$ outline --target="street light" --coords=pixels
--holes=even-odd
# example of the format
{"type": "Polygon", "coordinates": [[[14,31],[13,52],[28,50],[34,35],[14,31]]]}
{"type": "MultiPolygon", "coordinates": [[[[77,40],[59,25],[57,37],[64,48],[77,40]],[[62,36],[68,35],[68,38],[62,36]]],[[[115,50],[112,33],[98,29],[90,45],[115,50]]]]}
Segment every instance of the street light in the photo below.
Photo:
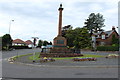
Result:
{"type": "MultiPolygon", "coordinates": [[[[34,44],[33,48],[37,47],[36,46],[36,43],[37,39],[40,39],[37,37],[32,37],[33,39],[33,46],[34,44]]],[[[34,55],[35,57],[35,51],[33,54],[33,62],[35,62],[34,57],[35,59],[34,55]]]]}
{"type": "Polygon", "coordinates": [[[10,20],[9,25],[9,34],[10,34],[11,22],[14,22],[14,20],[10,20]]]}
{"type": "MultiPolygon", "coordinates": [[[[15,21],[14,20],[10,20],[9,25],[9,36],[10,34],[11,22],[15,21]]],[[[8,50],[10,45],[9,44],[8,42],[7,46],[7,50],[8,50]]]]}

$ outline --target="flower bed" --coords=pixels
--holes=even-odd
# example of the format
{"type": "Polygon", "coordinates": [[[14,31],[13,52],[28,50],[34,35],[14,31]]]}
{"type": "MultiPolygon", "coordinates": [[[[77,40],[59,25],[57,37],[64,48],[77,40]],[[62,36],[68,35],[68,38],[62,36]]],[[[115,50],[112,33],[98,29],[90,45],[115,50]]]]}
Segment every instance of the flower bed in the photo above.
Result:
{"type": "Polygon", "coordinates": [[[43,57],[78,57],[83,56],[83,54],[79,54],[73,53],[74,54],[69,53],[71,54],[58,53],[48,53],[50,54],[46,53],[48,54],[44,53],[41,53],[40,56],[43,57]]]}
{"type": "Polygon", "coordinates": [[[74,58],[73,61],[96,61],[97,59],[96,58],[88,57],[86,58],[74,58]]]}
{"type": "Polygon", "coordinates": [[[47,59],[40,59],[40,62],[46,62],[50,61],[51,62],[55,61],[55,59],[49,58],[47,59]]]}

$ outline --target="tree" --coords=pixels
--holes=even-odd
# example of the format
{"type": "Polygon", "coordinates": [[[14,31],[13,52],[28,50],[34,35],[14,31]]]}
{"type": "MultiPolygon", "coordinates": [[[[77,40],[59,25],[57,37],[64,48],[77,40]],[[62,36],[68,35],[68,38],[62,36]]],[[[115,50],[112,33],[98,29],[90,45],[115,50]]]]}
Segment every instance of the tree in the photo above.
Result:
{"type": "Polygon", "coordinates": [[[68,30],[67,32],[66,30],[65,36],[67,40],[67,46],[71,47],[75,47],[74,46],[73,42],[76,34],[75,34],[74,30],[68,30]]]}
{"type": "Polygon", "coordinates": [[[75,48],[77,48],[80,49],[78,48],[82,49],[90,46],[91,44],[90,45],[91,37],[90,39],[89,34],[87,30],[88,29],[82,28],[77,28],[74,30],[76,34],[75,38],[73,42],[75,46],[75,48]]]}
{"type": "Polygon", "coordinates": [[[80,27],[76,28],[73,30],[68,30],[65,36],[66,36],[68,43],[67,41],[68,45],[68,46],[73,47],[77,48],[75,49],[80,49],[88,47],[91,45],[91,41],[90,43],[91,39],[89,36],[88,30],[85,28],[78,28],[80,27]]]}
{"type": "Polygon", "coordinates": [[[49,44],[48,41],[44,40],[46,41],[43,41],[43,46],[45,46],[49,44]]]}
{"type": "Polygon", "coordinates": [[[66,25],[68,26],[64,26],[62,29],[62,36],[65,37],[65,35],[68,30],[72,30],[73,27],[70,25],[66,25]]]}
{"type": "Polygon", "coordinates": [[[3,34],[2,41],[2,47],[6,47],[7,51],[9,48],[9,46],[12,46],[12,41],[13,41],[10,35],[11,34],[5,34],[4,36],[3,34]]]}
{"type": "Polygon", "coordinates": [[[52,45],[52,42],[50,41],[49,45],[52,45]]]}
{"type": "Polygon", "coordinates": [[[42,39],[41,41],[40,39],[38,42],[38,47],[41,47],[43,43],[42,39]]]}
{"type": "Polygon", "coordinates": [[[84,22],[85,26],[84,27],[88,29],[90,33],[90,37],[92,35],[93,31],[95,32],[99,31],[103,31],[103,29],[100,29],[105,26],[104,23],[105,19],[103,19],[103,15],[99,13],[95,14],[96,13],[91,13],[88,18],[88,20],[87,18],[85,24],[84,22]]]}

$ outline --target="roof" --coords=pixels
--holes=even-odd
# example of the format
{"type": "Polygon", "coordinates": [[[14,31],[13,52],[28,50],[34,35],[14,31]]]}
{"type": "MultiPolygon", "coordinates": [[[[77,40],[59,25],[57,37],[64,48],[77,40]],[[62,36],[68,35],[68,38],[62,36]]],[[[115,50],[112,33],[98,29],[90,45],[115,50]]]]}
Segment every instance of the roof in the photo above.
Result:
{"type": "Polygon", "coordinates": [[[14,41],[13,39],[13,43],[25,44],[25,42],[23,40],[19,39],[15,39],[14,41]]]}
{"type": "Polygon", "coordinates": [[[28,40],[24,42],[29,45],[29,44],[33,44],[31,40],[28,40]]]}
{"type": "Polygon", "coordinates": [[[108,38],[112,33],[113,32],[115,31],[111,30],[110,31],[106,31],[105,33],[105,35],[106,33],[108,38]]]}
{"type": "MultiPolygon", "coordinates": [[[[97,33],[93,33],[93,35],[100,35],[104,32],[106,35],[106,37],[108,37],[116,30],[110,30],[108,31],[100,31],[97,33]]],[[[100,36],[97,36],[97,38],[100,38],[100,36]]]]}

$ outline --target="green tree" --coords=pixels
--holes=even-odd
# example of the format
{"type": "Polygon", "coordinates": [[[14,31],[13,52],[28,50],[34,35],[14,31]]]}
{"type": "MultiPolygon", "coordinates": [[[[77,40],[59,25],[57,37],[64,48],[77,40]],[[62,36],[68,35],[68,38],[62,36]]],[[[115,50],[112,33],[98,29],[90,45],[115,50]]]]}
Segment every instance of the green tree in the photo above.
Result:
{"type": "Polygon", "coordinates": [[[68,30],[72,30],[73,27],[70,25],[66,25],[68,26],[64,26],[62,29],[62,36],[65,37],[65,35],[68,30]]]}
{"type": "Polygon", "coordinates": [[[75,36],[76,35],[74,31],[75,30],[68,30],[67,32],[66,30],[65,36],[67,40],[67,46],[72,47],[74,47],[73,40],[74,42],[75,36]]]}
{"type": "Polygon", "coordinates": [[[43,41],[43,46],[45,46],[49,44],[48,41],[44,40],[46,41],[43,41]]]}
{"type": "Polygon", "coordinates": [[[88,20],[87,18],[85,24],[84,22],[85,26],[84,27],[88,29],[90,33],[90,37],[92,35],[93,31],[95,32],[99,31],[103,31],[103,29],[100,29],[105,26],[104,23],[105,19],[103,19],[103,15],[99,13],[95,14],[96,13],[91,13],[88,18],[88,20]]]}
{"type": "Polygon", "coordinates": [[[89,34],[87,29],[85,28],[78,28],[80,27],[76,28],[73,30],[68,30],[65,36],[66,36],[68,43],[67,41],[68,45],[68,46],[73,47],[73,46],[77,49],[82,49],[83,48],[90,47],[91,43],[90,45],[91,41],[90,43],[91,39],[89,36],[91,34],[89,34]]]}
{"type": "Polygon", "coordinates": [[[2,47],[5,47],[8,51],[10,45],[11,47],[12,45],[12,41],[13,41],[10,35],[11,34],[5,34],[4,36],[3,34],[2,41],[2,47]]]}
{"type": "Polygon", "coordinates": [[[49,45],[52,45],[52,42],[50,41],[49,45]]]}
{"type": "Polygon", "coordinates": [[[82,49],[88,47],[90,47],[90,43],[91,39],[89,36],[89,34],[87,30],[88,29],[82,28],[77,28],[74,30],[76,34],[75,38],[73,42],[75,46],[75,48],[79,48],[82,49]]]}
{"type": "Polygon", "coordinates": [[[40,39],[38,42],[38,47],[41,47],[43,43],[42,39],[41,41],[40,39]]]}

